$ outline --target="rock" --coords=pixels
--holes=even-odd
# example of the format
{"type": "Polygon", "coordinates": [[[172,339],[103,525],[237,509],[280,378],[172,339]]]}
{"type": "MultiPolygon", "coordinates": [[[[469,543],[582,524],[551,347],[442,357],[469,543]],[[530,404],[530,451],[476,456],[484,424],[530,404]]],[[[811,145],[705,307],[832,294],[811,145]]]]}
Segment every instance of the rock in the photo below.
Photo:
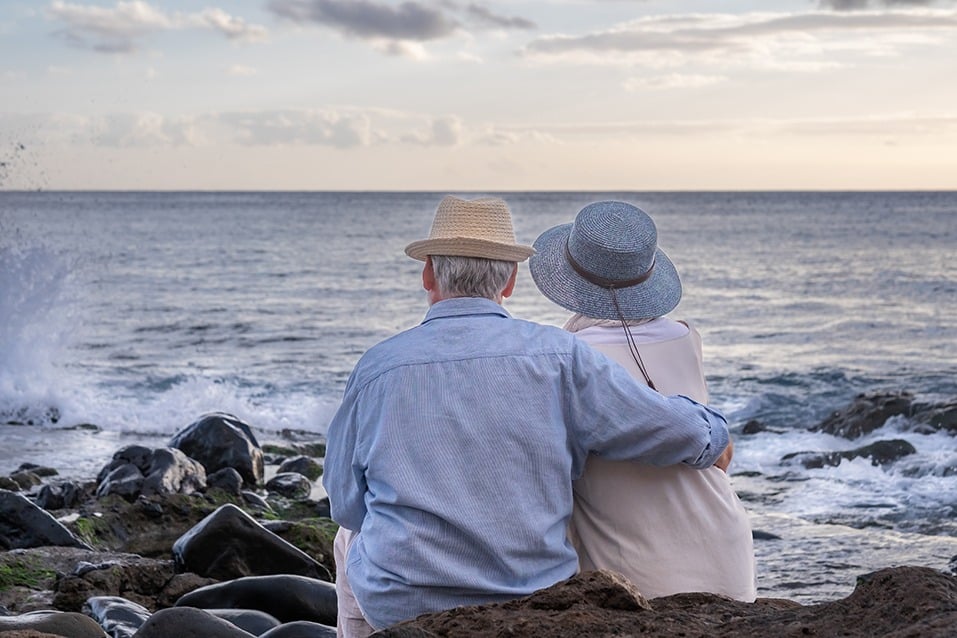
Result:
{"type": "Polygon", "coordinates": [[[42,479],[36,473],[21,470],[13,473],[9,478],[15,482],[19,486],[21,490],[29,491],[31,488],[42,484],[42,479]]]}
{"type": "Polygon", "coordinates": [[[95,487],[95,484],[84,484],[77,481],[63,481],[56,483],[46,484],[41,487],[35,500],[36,504],[40,507],[47,510],[55,510],[69,508],[75,508],[92,495],[93,490],[90,486],[95,487]]]}
{"type": "Polygon", "coordinates": [[[251,575],[294,574],[311,578],[321,578],[328,575],[320,564],[301,550],[264,528],[241,509],[231,504],[222,506],[200,522],[175,542],[172,549],[178,571],[189,571],[220,580],[227,580],[251,575]]]}
{"type": "Polygon", "coordinates": [[[82,611],[90,599],[103,598],[105,604],[112,598],[120,597],[133,604],[154,609],[157,598],[161,597],[174,574],[172,561],[151,559],[129,554],[115,555],[95,563],[84,561],[78,563],[71,573],[65,574],[55,582],[53,602],[57,609],[72,611],[82,611]]]}
{"type": "Polygon", "coordinates": [[[44,610],[13,616],[6,616],[0,617],[0,636],[18,630],[30,630],[67,638],[109,638],[102,629],[93,619],[80,613],[70,612],[48,611],[44,610]]]}
{"type": "Polygon", "coordinates": [[[333,581],[332,575],[335,571],[333,548],[334,539],[339,526],[326,516],[322,518],[308,518],[290,521],[284,520],[262,522],[263,527],[303,551],[322,565],[325,569],[320,579],[324,580],[333,581]]]}
{"type": "Polygon", "coordinates": [[[303,455],[299,455],[294,457],[287,459],[280,464],[277,471],[278,473],[295,472],[307,477],[311,481],[316,481],[322,474],[322,465],[313,458],[303,455]]]}
{"type": "Polygon", "coordinates": [[[17,471],[27,471],[31,472],[39,477],[50,477],[58,475],[58,471],[56,469],[38,465],[33,463],[25,462],[18,467],[17,471]]]}
{"type": "Polygon", "coordinates": [[[258,610],[244,609],[205,609],[205,611],[217,617],[227,621],[239,628],[255,636],[260,636],[272,629],[277,627],[281,624],[279,620],[269,614],[258,610]]]}
{"type": "Polygon", "coordinates": [[[226,467],[231,467],[237,470],[243,478],[245,485],[255,487],[262,482],[264,475],[263,453],[250,427],[234,416],[222,413],[212,413],[204,416],[175,435],[168,443],[169,447],[177,448],[206,467],[206,473],[212,473],[226,467]]]}
{"type": "Polygon", "coordinates": [[[914,416],[915,420],[929,425],[936,430],[945,430],[953,434],[957,434],[957,400],[946,403],[926,406],[921,406],[917,410],[914,416]]]}
{"type": "Polygon", "coordinates": [[[845,599],[806,607],[786,600],[762,599],[750,604],[711,594],[681,594],[644,601],[612,572],[585,572],[525,598],[499,604],[460,607],[440,613],[424,615],[374,634],[376,638],[409,638],[521,636],[525,638],[579,638],[583,636],[654,636],[662,638],[753,638],[762,637],[797,638],[805,636],[842,636],[852,638],[893,637],[952,638],[957,623],[957,577],[921,567],[896,567],[861,576],[853,593],[845,599]],[[597,584],[600,596],[588,593],[597,584]],[[633,608],[617,608],[618,600],[633,608]]]}
{"type": "Polygon", "coordinates": [[[135,638],[252,638],[253,634],[246,632],[227,621],[217,617],[203,610],[190,607],[174,607],[157,611],[146,621],[135,635],[135,638]]]}
{"type": "Polygon", "coordinates": [[[284,472],[276,475],[266,483],[266,489],[288,498],[295,499],[307,499],[310,495],[314,484],[305,476],[296,472],[284,472]]]}
{"type": "Polygon", "coordinates": [[[19,484],[11,478],[7,476],[0,476],[0,489],[9,491],[14,492],[18,492],[22,490],[19,484]]]}
{"type": "Polygon", "coordinates": [[[869,458],[873,466],[882,466],[887,465],[905,456],[917,453],[915,447],[905,440],[895,439],[879,441],[872,444],[851,450],[834,452],[811,452],[807,451],[790,453],[782,457],[782,461],[796,461],[808,469],[818,469],[828,466],[838,466],[844,459],[851,460],[857,458],[869,458]]]}
{"type": "Polygon", "coordinates": [[[170,447],[151,450],[143,446],[136,445],[125,447],[115,453],[110,463],[101,470],[98,477],[97,498],[113,494],[119,495],[131,502],[141,495],[147,496],[177,493],[189,494],[206,489],[206,471],[202,464],[190,458],[180,450],[170,447]]]}
{"type": "Polygon", "coordinates": [[[305,620],[335,626],[337,612],[335,586],[330,583],[315,579],[292,575],[274,575],[270,576],[251,576],[206,586],[186,594],[175,602],[177,607],[185,606],[206,609],[232,608],[239,609],[257,609],[273,616],[283,623],[305,620]]]}
{"type": "Polygon", "coordinates": [[[856,397],[850,406],[835,412],[819,424],[811,428],[812,431],[819,431],[849,439],[858,438],[883,426],[890,417],[901,415],[909,415],[912,411],[913,395],[904,392],[861,394],[856,397]]]}
{"type": "Polygon", "coordinates": [[[241,495],[244,502],[250,507],[261,512],[272,512],[272,507],[267,500],[255,492],[250,490],[242,490],[241,495]]]}
{"type": "Polygon", "coordinates": [[[87,600],[83,608],[83,612],[94,619],[113,638],[131,638],[136,632],[151,616],[150,610],[143,606],[121,597],[115,596],[94,596],[87,600]]]}
{"type": "Polygon", "coordinates": [[[20,494],[0,489],[0,549],[30,548],[48,545],[74,547],[88,549],[93,549],[75,537],[71,532],[48,513],[20,494]]]}
{"type": "Polygon", "coordinates": [[[229,467],[218,470],[207,477],[207,488],[219,488],[230,494],[236,495],[240,495],[243,487],[243,479],[239,472],[233,468],[229,467]]]}
{"type": "Polygon", "coordinates": [[[337,635],[335,627],[307,621],[297,621],[284,624],[261,635],[260,638],[336,638],[337,635]]]}

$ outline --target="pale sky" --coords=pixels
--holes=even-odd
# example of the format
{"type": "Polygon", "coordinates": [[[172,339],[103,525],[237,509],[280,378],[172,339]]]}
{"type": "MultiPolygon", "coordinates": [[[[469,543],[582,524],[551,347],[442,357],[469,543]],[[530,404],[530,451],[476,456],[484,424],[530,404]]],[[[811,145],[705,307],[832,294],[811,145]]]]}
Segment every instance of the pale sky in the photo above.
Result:
{"type": "Polygon", "coordinates": [[[471,0],[52,0],[0,0],[0,189],[57,189],[546,190],[957,189],[957,0],[760,0],[749,1],[581,0],[501,1],[471,0]]]}

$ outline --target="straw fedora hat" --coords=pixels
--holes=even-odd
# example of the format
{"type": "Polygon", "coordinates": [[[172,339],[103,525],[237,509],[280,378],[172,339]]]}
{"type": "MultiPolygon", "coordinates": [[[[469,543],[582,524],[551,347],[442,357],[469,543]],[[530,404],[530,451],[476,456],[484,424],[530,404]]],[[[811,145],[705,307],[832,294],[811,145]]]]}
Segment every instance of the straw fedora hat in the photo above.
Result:
{"type": "Polygon", "coordinates": [[[681,283],[673,263],[657,246],[657,231],[653,220],[642,210],[628,203],[616,201],[603,201],[590,204],[579,212],[573,223],[557,226],[542,233],[534,243],[536,253],[529,262],[529,269],[535,283],[544,296],[564,308],[592,318],[633,320],[652,318],[665,315],[676,307],[681,297],[681,283]]]}
{"type": "Polygon", "coordinates": [[[503,199],[493,198],[466,200],[447,195],[438,205],[428,238],[410,243],[405,249],[406,255],[423,262],[430,255],[475,257],[512,262],[524,261],[535,252],[534,248],[516,243],[510,211],[503,199]]]}

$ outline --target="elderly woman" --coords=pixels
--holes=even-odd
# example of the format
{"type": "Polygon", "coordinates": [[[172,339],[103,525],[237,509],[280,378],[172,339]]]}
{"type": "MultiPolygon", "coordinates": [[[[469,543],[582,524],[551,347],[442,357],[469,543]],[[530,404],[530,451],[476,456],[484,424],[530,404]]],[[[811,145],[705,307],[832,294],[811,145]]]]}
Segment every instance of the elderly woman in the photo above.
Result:
{"type": "MultiPolygon", "coordinates": [[[[726,473],[717,467],[699,471],[685,467],[655,467],[632,462],[612,461],[592,455],[574,489],[575,506],[569,533],[579,553],[581,569],[614,569],[629,578],[648,599],[683,592],[712,592],[747,602],[756,599],[752,533],[747,514],[737,497],[726,473]]],[[[675,266],[657,246],[657,231],[653,220],[642,210],[625,202],[605,201],[587,205],[572,222],[550,229],[537,238],[529,265],[535,284],[546,297],[573,313],[564,328],[624,366],[632,375],[664,395],[682,394],[706,405],[708,393],[702,367],[701,338],[692,325],[663,317],[678,305],[682,287],[675,266]]]]}

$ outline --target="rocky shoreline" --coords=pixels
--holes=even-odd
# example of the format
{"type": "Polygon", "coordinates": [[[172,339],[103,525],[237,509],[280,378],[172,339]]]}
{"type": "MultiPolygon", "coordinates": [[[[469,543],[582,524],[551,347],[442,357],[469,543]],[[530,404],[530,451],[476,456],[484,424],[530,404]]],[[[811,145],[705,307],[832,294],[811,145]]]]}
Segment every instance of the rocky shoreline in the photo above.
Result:
{"type": "MultiPolygon", "coordinates": [[[[326,446],[317,434],[286,430],[261,446],[250,427],[229,414],[206,415],[176,434],[165,447],[127,446],[117,451],[92,481],[59,481],[55,469],[26,464],[0,481],[0,634],[5,637],[142,638],[202,636],[208,638],[320,638],[336,635],[332,546],[336,525],[328,517],[328,502],[312,497],[326,446]]],[[[377,633],[391,637],[652,635],[657,636],[951,636],[957,634],[957,576],[923,567],[897,567],[859,576],[856,590],[846,598],[816,605],[803,605],[784,599],[760,599],[751,605],[708,594],[685,594],[646,601],[630,582],[611,572],[587,572],[522,599],[503,604],[460,608],[421,617],[377,633]]],[[[918,415],[917,423],[955,431],[955,404],[915,408],[906,394],[859,396],[852,405],[821,424],[850,439],[898,414],[918,415]]],[[[877,463],[908,451],[876,449],[859,453],[877,463]]],[[[794,461],[830,463],[836,459],[807,454],[794,461]]]]}

